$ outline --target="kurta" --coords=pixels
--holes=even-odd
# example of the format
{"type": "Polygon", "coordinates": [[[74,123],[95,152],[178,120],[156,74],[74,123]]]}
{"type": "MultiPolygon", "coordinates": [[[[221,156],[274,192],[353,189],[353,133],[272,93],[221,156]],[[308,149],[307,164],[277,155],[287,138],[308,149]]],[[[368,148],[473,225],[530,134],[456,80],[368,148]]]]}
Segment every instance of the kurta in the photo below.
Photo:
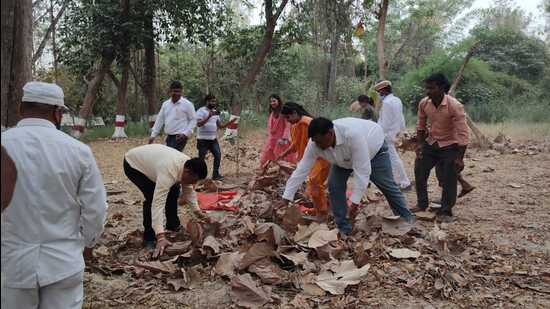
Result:
{"type": "MultiPolygon", "coordinates": [[[[269,160],[274,160],[290,146],[289,140],[290,138],[290,125],[283,116],[279,114],[278,117],[274,117],[274,113],[270,113],[268,120],[268,125],[267,129],[268,135],[266,142],[264,145],[260,158],[261,165],[265,164],[269,160]]],[[[285,161],[294,162],[296,161],[294,153],[283,158],[285,161]]]]}
{"type": "MultiPolygon", "coordinates": [[[[308,177],[307,194],[312,200],[318,212],[326,213],[328,209],[328,205],[326,193],[326,182],[330,169],[330,164],[325,160],[321,158],[318,158],[315,163],[308,177]]],[[[299,122],[291,126],[291,147],[296,153],[298,160],[301,160],[304,154],[309,139],[308,136],[308,126],[312,119],[312,118],[306,116],[302,116],[299,122]]]]}

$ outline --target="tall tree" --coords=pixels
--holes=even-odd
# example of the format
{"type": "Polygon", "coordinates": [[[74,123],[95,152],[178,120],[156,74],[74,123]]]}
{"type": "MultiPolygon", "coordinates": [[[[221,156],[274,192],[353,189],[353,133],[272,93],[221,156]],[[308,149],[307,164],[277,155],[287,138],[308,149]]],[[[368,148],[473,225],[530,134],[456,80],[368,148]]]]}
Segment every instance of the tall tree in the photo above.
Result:
{"type": "MultiPolygon", "coordinates": [[[[264,11],[266,19],[265,30],[261,43],[257,48],[255,56],[253,61],[249,68],[247,73],[244,78],[240,82],[240,87],[239,91],[243,93],[250,90],[254,86],[256,79],[262,68],[271,49],[275,30],[278,20],[289,0],[282,0],[279,6],[274,6],[272,0],[264,0],[264,11]]],[[[235,113],[240,114],[241,105],[240,100],[236,106],[235,104],[235,113]]]]}
{"type": "Polygon", "coordinates": [[[6,127],[13,126],[19,120],[18,109],[22,96],[22,89],[25,83],[32,78],[32,0],[1,0],[1,27],[2,31],[1,42],[1,125],[6,127]]]}
{"type": "Polygon", "coordinates": [[[388,11],[389,0],[382,0],[377,14],[378,20],[377,38],[376,42],[377,50],[377,56],[379,76],[380,79],[386,79],[387,73],[387,65],[385,56],[384,43],[384,36],[386,19],[388,11]]]}

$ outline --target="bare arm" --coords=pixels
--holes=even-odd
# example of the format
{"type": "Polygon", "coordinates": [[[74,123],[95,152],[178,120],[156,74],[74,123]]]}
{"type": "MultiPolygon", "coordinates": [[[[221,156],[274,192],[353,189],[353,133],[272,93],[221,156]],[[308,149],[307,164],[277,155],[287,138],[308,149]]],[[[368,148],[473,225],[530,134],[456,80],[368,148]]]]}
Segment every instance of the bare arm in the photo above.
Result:
{"type": "Polygon", "coordinates": [[[17,178],[17,172],[16,167],[13,161],[3,146],[1,148],[1,207],[2,211],[8,206],[11,200],[14,191],[17,178]]]}

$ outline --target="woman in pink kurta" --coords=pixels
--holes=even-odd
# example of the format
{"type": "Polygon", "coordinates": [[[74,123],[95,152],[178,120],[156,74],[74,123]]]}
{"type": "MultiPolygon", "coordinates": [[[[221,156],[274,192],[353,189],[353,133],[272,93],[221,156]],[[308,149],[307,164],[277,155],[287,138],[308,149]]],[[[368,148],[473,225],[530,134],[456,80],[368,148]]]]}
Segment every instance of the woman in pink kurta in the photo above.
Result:
{"type": "MultiPolygon", "coordinates": [[[[270,96],[270,114],[269,114],[267,131],[268,135],[261,154],[260,161],[262,166],[269,160],[274,160],[290,146],[290,125],[280,113],[283,104],[281,99],[278,95],[274,94],[270,96]]],[[[295,162],[295,154],[292,154],[284,157],[284,161],[295,162]]]]}

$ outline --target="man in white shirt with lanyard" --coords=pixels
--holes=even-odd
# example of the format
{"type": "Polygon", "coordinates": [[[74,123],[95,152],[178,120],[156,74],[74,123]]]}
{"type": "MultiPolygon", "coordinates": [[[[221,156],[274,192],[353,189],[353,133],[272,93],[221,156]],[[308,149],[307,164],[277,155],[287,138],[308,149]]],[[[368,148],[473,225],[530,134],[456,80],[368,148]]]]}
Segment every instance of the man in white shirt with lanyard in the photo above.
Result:
{"type": "Polygon", "coordinates": [[[353,229],[347,217],[348,210],[346,196],[347,182],[353,171],[354,177],[354,184],[351,198],[352,206],[351,213],[356,212],[370,180],[379,188],[386,198],[394,214],[400,216],[408,222],[414,222],[414,217],[406,205],[405,197],[394,181],[387,147],[382,129],[379,125],[369,120],[354,118],[341,118],[333,121],[320,117],[312,120],[308,128],[309,141],[302,159],[295,170],[287,181],[283,197],[283,204],[287,204],[294,199],[295,194],[301,185],[305,181],[317,158],[322,157],[331,163],[331,168],[328,180],[330,203],[336,225],[343,234],[350,234],[353,229]]]}
{"type": "Polygon", "coordinates": [[[107,210],[106,194],[102,178],[90,148],[59,130],[63,112],[65,108],[63,91],[58,85],[39,82],[28,82],[23,89],[23,96],[20,110],[22,119],[17,126],[2,133],[2,145],[14,161],[18,173],[12,200],[2,214],[1,232],[2,242],[2,308],[81,308],[83,300],[84,251],[90,254],[91,248],[102,232],[107,210]]]}
{"type": "Polygon", "coordinates": [[[153,143],[156,136],[158,136],[163,126],[166,134],[166,145],[179,151],[183,150],[196,125],[196,118],[194,105],[182,95],[182,84],[178,81],[172,81],[170,85],[170,92],[171,98],[165,101],[162,105],[154,125],[152,129],[151,136],[149,140],[149,144],[153,143]]]}
{"type": "Polygon", "coordinates": [[[212,95],[207,95],[204,100],[206,105],[197,110],[197,147],[199,154],[199,158],[204,160],[208,151],[210,151],[214,157],[213,164],[213,170],[212,179],[217,180],[223,179],[219,171],[221,160],[221,152],[219,144],[217,140],[217,130],[225,128],[236,120],[232,120],[225,124],[221,123],[218,110],[216,110],[216,98],[212,95]]]}
{"type": "Polygon", "coordinates": [[[378,123],[382,128],[384,132],[392,167],[393,173],[395,180],[401,189],[408,190],[412,189],[411,182],[408,177],[403,163],[395,147],[395,142],[398,134],[406,128],[405,123],[405,119],[403,113],[403,106],[401,100],[392,93],[392,87],[391,82],[387,80],[383,80],[374,85],[374,89],[379,93],[382,101],[382,105],[379,116],[378,123]]]}

